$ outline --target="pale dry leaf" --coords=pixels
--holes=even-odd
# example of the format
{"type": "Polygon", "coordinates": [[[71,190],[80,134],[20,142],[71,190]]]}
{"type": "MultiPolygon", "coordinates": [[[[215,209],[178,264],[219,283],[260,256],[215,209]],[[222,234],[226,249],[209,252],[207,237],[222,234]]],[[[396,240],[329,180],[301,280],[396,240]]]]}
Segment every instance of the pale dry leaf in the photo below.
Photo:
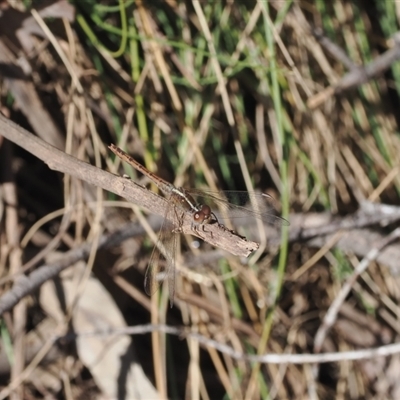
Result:
{"type": "MultiPolygon", "coordinates": [[[[160,398],[154,387],[143,372],[141,365],[136,362],[133,352],[129,335],[106,336],[95,335],[91,336],[82,336],[77,338],[77,350],[82,363],[88,368],[101,391],[110,399],[117,399],[122,389],[117,385],[121,385],[120,380],[121,376],[126,376],[123,390],[129,399],[155,399],[160,398]],[[123,372],[125,368],[130,368],[128,373],[123,372]]],[[[96,278],[90,276],[72,314],[73,324],[77,332],[110,331],[116,330],[126,327],[125,321],[111,296],[96,278]]],[[[65,317],[59,306],[59,301],[52,282],[47,282],[41,289],[41,305],[46,311],[60,321],[65,317]]],[[[60,274],[67,306],[68,308],[76,295],[78,285],[69,269],[60,274]]],[[[81,262],[79,270],[84,268],[81,262]]],[[[77,271],[75,266],[75,277],[77,271]]]]}

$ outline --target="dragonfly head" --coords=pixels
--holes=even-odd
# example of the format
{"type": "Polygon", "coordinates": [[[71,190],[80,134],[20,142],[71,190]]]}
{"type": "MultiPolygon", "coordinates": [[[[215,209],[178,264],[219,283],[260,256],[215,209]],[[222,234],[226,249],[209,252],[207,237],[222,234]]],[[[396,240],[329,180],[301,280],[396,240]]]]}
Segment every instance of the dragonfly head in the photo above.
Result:
{"type": "Polygon", "coordinates": [[[198,211],[194,213],[193,218],[195,223],[200,224],[205,224],[209,223],[212,215],[211,208],[207,205],[201,205],[198,207],[198,211]]]}

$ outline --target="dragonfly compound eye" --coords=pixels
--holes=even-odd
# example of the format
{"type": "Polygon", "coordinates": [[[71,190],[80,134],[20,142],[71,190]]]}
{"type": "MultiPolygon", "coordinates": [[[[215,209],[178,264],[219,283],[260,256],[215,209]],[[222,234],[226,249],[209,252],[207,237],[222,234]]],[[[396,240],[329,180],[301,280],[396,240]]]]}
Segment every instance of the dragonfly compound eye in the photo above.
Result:
{"type": "Polygon", "coordinates": [[[195,222],[199,223],[203,223],[210,219],[211,215],[211,208],[207,205],[202,205],[201,207],[200,205],[199,211],[194,214],[194,218],[195,222]]]}

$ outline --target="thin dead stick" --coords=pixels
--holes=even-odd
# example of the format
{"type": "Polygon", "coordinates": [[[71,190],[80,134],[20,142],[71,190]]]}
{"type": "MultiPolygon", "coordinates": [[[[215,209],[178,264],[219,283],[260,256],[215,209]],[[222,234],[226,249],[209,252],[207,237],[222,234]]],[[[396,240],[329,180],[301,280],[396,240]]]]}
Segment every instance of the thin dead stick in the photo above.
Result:
{"type": "Polygon", "coordinates": [[[309,98],[307,103],[310,108],[315,108],[332,95],[341,93],[350,89],[357,87],[382,74],[391,67],[393,63],[400,59],[400,33],[396,32],[392,37],[394,46],[382,54],[366,65],[356,65],[347,55],[345,51],[326,37],[320,29],[315,29],[313,32],[314,35],[324,48],[335,58],[347,67],[349,71],[334,87],[330,87],[321,92],[316,95],[309,98]]]}
{"type": "MultiPolygon", "coordinates": [[[[295,215],[291,216],[291,229],[289,235],[289,243],[293,242],[309,240],[315,237],[319,237],[331,234],[335,234],[340,230],[346,231],[363,228],[374,225],[390,224],[395,222],[400,219],[400,207],[396,206],[364,201],[359,209],[354,214],[350,214],[344,217],[339,217],[328,214],[319,213],[321,221],[317,226],[309,226],[303,227],[303,224],[296,223],[296,218],[301,218],[304,222],[306,215],[298,217],[295,215]],[[322,220],[324,215],[326,215],[326,219],[322,220]]],[[[312,216],[313,214],[307,214],[312,216]]]]}
{"type": "MultiPolygon", "coordinates": [[[[163,198],[128,179],[114,175],[91,165],[65,153],[36,137],[0,114],[0,134],[23,148],[45,162],[51,169],[65,173],[119,195],[133,203],[148,210],[152,213],[163,216],[165,212],[166,202],[163,198]]],[[[196,233],[192,228],[192,219],[190,215],[185,215],[182,224],[182,233],[197,236],[214,246],[227,251],[237,256],[246,257],[259,247],[258,243],[249,241],[218,224],[208,224],[206,232],[196,233]]]]}
{"type": "Polygon", "coordinates": [[[256,355],[248,354],[235,350],[230,346],[207,337],[201,334],[182,328],[160,325],[149,324],[147,325],[142,325],[110,330],[83,332],[79,332],[75,334],[71,334],[61,337],[54,337],[53,341],[62,340],[74,340],[78,337],[103,336],[115,335],[115,336],[128,334],[133,335],[150,333],[156,331],[179,336],[182,338],[189,337],[198,340],[200,344],[214,348],[223,353],[237,360],[244,360],[252,363],[255,362],[266,364],[296,364],[319,363],[338,362],[346,360],[353,360],[372,359],[377,357],[388,356],[400,353],[400,343],[397,343],[374,348],[343,352],[316,354],[276,354],[270,353],[262,355],[256,355]]]}
{"type": "MultiPolygon", "coordinates": [[[[380,241],[366,256],[359,264],[352,275],[348,278],[326,314],[324,318],[323,322],[318,331],[315,338],[314,349],[315,353],[319,353],[329,330],[336,320],[341,306],[345,300],[351,289],[358,278],[367,268],[372,261],[376,259],[381,250],[392,242],[400,237],[400,228],[396,228],[392,233],[380,241]]],[[[314,372],[314,376],[316,376],[319,368],[315,368],[314,372]]]]}
{"type": "Polygon", "coordinates": [[[78,338],[88,338],[92,336],[108,336],[135,335],[157,332],[162,332],[167,334],[179,336],[181,338],[190,337],[196,340],[202,345],[206,347],[213,348],[230,357],[237,360],[243,360],[251,363],[255,362],[265,364],[313,364],[337,362],[371,359],[379,357],[385,357],[397,354],[400,354],[400,343],[391,344],[375,348],[344,352],[316,354],[276,354],[270,353],[262,355],[253,355],[240,352],[230,346],[195,332],[191,332],[184,328],[173,327],[164,325],[147,324],[110,330],[79,332],[62,336],[55,336],[49,339],[25,371],[19,377],[0,392],[0,399],[5,398],[10,392],[14,388],[23,382],[30,374],[33,366],[38,365],[38,360],[42,359],[44,355],[52,345],[59,341],[64,344],[69,341],[75,340],[78,338]]]}
{"type": "MultiPolygon", "coordinates": [[[[102,170],[65,153],[36,137],[0,114],[0,134],[36,156],[47,164],[51,169],[65,173],[92,184],[117,194],[155,214],[164,215],[167,200],[163,198],[128,179],[117,176],[102,170]]],[[[81,259],[85,259],[88,255],[88,247],[91,243],[86,243],[77,250],[67,253],[56,264],[46,265],[33,272],[29,277],[20,276],[13,288],[0,299],[0,315],[14,306],[25,296],[31,293],[46,281],[53,278],[64,269],[81,259]]],[[[249,241],[217,223],[207,225],[207,230],[199,234],[192,229],[192,219],[190,215],[183,217],[181,229],[182,233],[194,235],[216,247],[220,248],[238,256],[247,257],[250,253],[258,248],[258,243],[249,241]]],[[[113,239],[103,237],[98,247],[113,239]]]]}
{"type": "MultiPolygon", "coordinates": [[[[88,257],[92,246],[92,242],[87,242],[82,245],[71,250],[63,254],[57,261],[41,266],[33,271],[29,276],[21,275],[16,278],[14,286],[0,298],[0,316],[5,312],[10,310],[24,297],[34,292],[43,284],[48,280],[53,279],[65,269],[77,262],[88,257]]],[[[137,224],[131,223],[112,233],[101,237],[98,244],[98,249],[116,246],[128,238],[139,234],[143,234],[144,230],[137,224]]]]}

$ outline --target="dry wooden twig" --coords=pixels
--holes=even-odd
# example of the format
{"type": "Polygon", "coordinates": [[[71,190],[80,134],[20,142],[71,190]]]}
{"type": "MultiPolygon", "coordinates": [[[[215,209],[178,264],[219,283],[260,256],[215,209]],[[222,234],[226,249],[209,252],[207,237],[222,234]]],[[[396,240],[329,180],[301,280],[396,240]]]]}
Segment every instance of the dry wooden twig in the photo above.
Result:
{"type": "MultiPolygon", "coordinates": [[[[48,164],[50,168],[73,176],[117,194],[155,214],[164,215],[167,200],[128,179],[114,175],[93,166],[63,152],[43,141],[17,125],[0,114],[0,134],[38,157],[48,164]]],[[[88,256],[91,244],[86,243],[78,249],[74,249],[57,262],[50,265],[45,265],[35,271],[28,277],[24,275],[19,277],[12,290],[5,294],[0,301],[0,315],[14,306],[25,296],[33,292],[46,281],[53,278],[63,270],[75,262],[88,256]]],[[[205,231],[197,232],[191,229],[191,216],[187,215],[183,217],[182,233],[195,235],[211,244],[235,255],[247,257],[250,253],[258,248],[258,243],[247,240],[217,223],[207,225],[205,231]]],[[[103,237],[99,243],[99,247],[103,247],[111,243],[120,242],[122,233],[118,231],[113,234],[103,237]]]]}
{"type": "MultiPolygon", "coordinates": [[[[70,175],[119,195],[139,206],[145,208],[153,214],[164,215],[166,204],[166,200],[154,193],[126,178],[117,176],[93,166],[70,155],[48,144],[6,118],[0,114],[0,134],[33,154],[42,160],[52,169],[70,175]]],[[[182,233],[194,235],[213,245],[229,252],[235,255],[247,257],[250,253],[258,248],[258,243],[249,241],[235,233],[216,223],[207,225],[207,229],[198,233],[191,228],[192,223],[190,215],[186,215],[183,220],[182,233]]]]}

